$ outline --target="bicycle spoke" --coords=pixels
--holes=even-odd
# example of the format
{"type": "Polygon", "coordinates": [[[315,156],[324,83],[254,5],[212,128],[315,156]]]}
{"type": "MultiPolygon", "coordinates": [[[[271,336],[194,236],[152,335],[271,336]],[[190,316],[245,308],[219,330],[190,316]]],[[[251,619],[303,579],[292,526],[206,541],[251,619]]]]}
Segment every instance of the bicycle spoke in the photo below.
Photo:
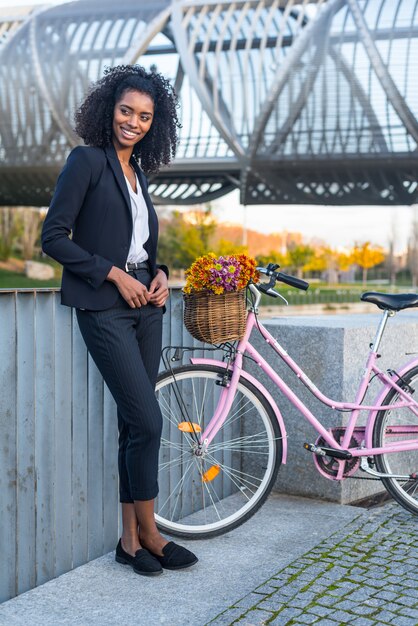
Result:
{"type": "MultiPolygon", "coordinates": [[[[261,481],[259,479],[257,484],[249,480],[242,477],[247,476],[256,480],[258,480],[254,476],[246,473],[222,463],[220,463],[213,457],[213,462],[218,464],[220,467],[229,477],[232,480],[236,478],[236,480],[241,480],[242,486],[246,487],[250,486],[256,489],[258,488],[261,481]]],[[[238,486],[240,485],[234,481],[234,485],[238,486]]]]}
{"type": "MultiPolygon", "coordinates": [[[[168,449],[172,449],[182,451],[184,447],[184,443],[173,443],[168,440],[165,438],[161,438],[161,448],[168,449]]],[[[186,451],[189,452],[189,450],[186,451]]]]}
{"type": "Polygon", "coordinates": [[[414,495],[417,491],[418,488],[417,481],[408,480],[403,483],[403,487],[410,495],[414,495]],[[410,486],[408,489],[407,485],[410,484],[410,486]]]}
{"type": "MultiPolygon", "coordinates": [[[[169,403],[160,393],[158,399],[163,416],[166,419],[177,428],[178,424],[183,420],[183,416],[172,418],[173,402],[169,403]],[[164,405],[162,407],[161,404],[163,401],[164,405]]],[[[174,401],[178,404],[177,400],[174,401]]]]}
{"type": "MultiPolygon", "coordinates": [[[[225,423],[230,425],[239,419],[240,420],[247,414],[253,410],[253,405],[248,399],[245,404],[241,404],[237,406],[233,413],[230,412],[225,423]],[[248,410],[244,411],[245,406],[248,406],[248,410]]],[[[230,408],[232,409],[234,405],[230,408]]]]}
{"type": "Polygon", "coordinates": [[[172,511],[171,520],[173,520],[174,514],[176,510],[179,499],[182,492],[181,493],[181,488],[184,483],[186,480],[187,476],[190,472],[192,469],[193,465],[193,461],[190,461],[189,467],[186,470],[178,484],[178,493],[172,511]]]}
{"type": "MultiPolygon", "coordinates": [[[[239,475],[244,477],[245,476],[254,480],[259,481],[256,483],[252,483],[254,487],[258,487],[261,481],[262,480],[257,478],[254,474],[250,474],[248,473],[228,465],[224,463],[219,463],[218,461],[218,463],[223,470],[229,470],[235,474],[239,475]]],[[[213,461],[216,462],[216,458],[213,458],[213,461]]]]}
{"type": "MultiPolygon", "coordinates": [[[[172,424],[175,429],[178,429],[179,424],[184,421],[189,421],[189,417],[182,414],[179,416],[173,416],[176,418],[174,419],[171,417],[173,402],[169,403],[161,394],[158,397],[158,401],[159,401],[162,414],[165,419],[172,424]],[[161,407],[162,402],[165,404],[161,407]]],[[[175,397],[174,401],[177,405],[181,411],[181,406],[179,406],[179,402],[175,397]]]]}
{"type": "MultiPolygon", "coordinates": [[[[172,490],[172,492],[176,492],[177,488],[178,489],[178,493],[177,498],[180,493],[181,493],[180,488],[180,487],[183,483],[192,465],[192,460],[190,460],[187,468],[182,476],[172,490]]],[[[160,507],[160,504],[159,507],[159,512],[163,511],[165,507],[171,496],[171,493],[160,507]]]]}
{"type": "Polygon", "coordinates": [[[250,435],[234,439],[230,439],[226,441],[217,443],[210,446],[212,451],[225,450],[225,449],[232,450],[234,449],[239,450],[246,450],[250,448],[254,449],[264,449],[271,439],[270,440],[266,437],[256,440],[254,436],[250,435]]]}
{"type": "MultiPolygon", "coordinates": [[[[209,483],[202,481],[203,486],[205,487],[206,491],[207,492],[215,511],[217,515],[219,520],[221,520],[222,519],[220,514],[210,492],[211,483],[209,483]]],[[[218,502],[219,504],[219,500],[218,498],[218,502]]],[[[206,512],[206,507],[205,510],[206,512]]]]}
{"type": "Polygon", "coordinates": [[[193,396],[195,404],[196,412],[196,417],[198,421],[199,426],[203,427],[202,426],[203,421],[202,410],[206,396],[207,386],[207,381],[205,381],[205,384],[203,392],[203,398],[201,399],[200,406],[201,404],[200,409],[197,405],[197,394],[195,393],[194,382],[193,380],[192,382],[193,392],[193,396]]]}
{"type": "MultiPolygon", "coordinates": [[[[183,421],[183,418],[178,419],[178,417],[175,422],[168,414],[166,415],[163,410],[162,413],[163,419],[167,419],[165,420],[172,425],[176,432],[178,432],[178,427],[180,422],[183,421]]],[[[194,443],[192,436],[187,437],[185,432],[182,439],[183,443],[186,440],[190,448],[192,448],[194,443]]],[[[166,438],[162,437],[160,441],[165,441],[172,447],[177,445],[171,442],[166,438]]],[[[158,400],[161,404],[161,398],[158,394],[158,400]]]]}
{"type": "MultiPolygon", "coordinates": [[[[406,509],[418,515],[418,481],[411,478],[396,478],[395,475],[411,475],[418,471],[418,450],[402,450],[402,444],[417,445],[418,418],[413,407],[396,407],[385,411],[381,410],[377,414],[373,432],[373,445],[382,448],[388,447],[388,451],[375,456],[376,467],[378,471],[389,476],[382,478],[382,483],[393,498],[406,509]],[[395,452],[390,451],[390,447],[395,443],[397,448],[395,452]]],[[[410,394],[411,404],[415,406],[414,401],[418,395],[418,367],[414,366],[408,371],[402,373],[402,386],[405,392],[410,394]]],[[[382,406],[392,406],[404,400],[396,390],[390,390],[386,396],[381,402],[382,406]]]]}
{"type": "Polygon", "coordinates": [[[187,456],[190,456],[190,452],[187,450],[180,455],[169,461],[161,463],[159,466],[159,471],[161,472],[166,470],[170,467],[172,466],[179,465],[182,460],[187,456]]]}
{"type": "MultiPolygon", "coordinates": [[[[232,483],[236,486],[238,490],[247,500],[248,501],[250,500],[250,496],[245,491],[243,491],[248,489],[248,487],[244,485],[239,483],[235,478],[235,476],[231,473],[227,471],[225,471],[225,473],[229,478],[232,483]]],[[[251,496],[253,494],[252,490],[251,492],[251,496]]]]}

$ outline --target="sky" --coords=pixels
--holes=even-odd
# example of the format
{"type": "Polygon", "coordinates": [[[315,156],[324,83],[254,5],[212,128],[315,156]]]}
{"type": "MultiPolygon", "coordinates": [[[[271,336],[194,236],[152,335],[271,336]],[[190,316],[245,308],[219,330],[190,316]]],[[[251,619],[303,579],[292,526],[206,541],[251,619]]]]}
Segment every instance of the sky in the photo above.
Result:
{"type": "Polygon", "coordinates": [[[390,240],[394,240],[396,253],[401,253],[406,249],[414,213],[418,219],[418,207],[400,206],[324,206],[302,205],[249,205],[245,208],[239,204],[238,192],[234,192],[214,202],[214,213],[217,218],[235,223],[246,224],[247,228],[265,233],[279,232],[283,230],[302,233],[307,240],[313,238],[320,239],[334,247],[349,248],[356,242],[369,241],[373,244],[387,248],[390,240]]]}
{"type": "Polygon", "coordinates": [[[40,5],[46,5],[61,4],[64,2],[70,0],[43,0],[45,1],[39,0],[0,0],[0,6],[13,7],[19,6],[40,5]]]}
{"type": "MultiPolygon", "coordinates": [[[[215,216],[224,221],[246,225],[250,229],[265,233],[288,231],[302,233],[307,240],[314,238],[323,240],[334,247],[350,247],[355,242],[369,241],[374,244],[387,247],[390,240],[394,238],[396,252],[402,252],[406,249],[412,221],[415,213],[418,219],[418,207],[386,206],[361,206],[341,207],[300,205],[260,206],[248,206],[244,209],[239,203],[238,192],[231,193],[213,203],[215,216]]],[[[61,4],[67,0],[0,0],[0,7],[12,7],[32,5],[61,4]]]]}

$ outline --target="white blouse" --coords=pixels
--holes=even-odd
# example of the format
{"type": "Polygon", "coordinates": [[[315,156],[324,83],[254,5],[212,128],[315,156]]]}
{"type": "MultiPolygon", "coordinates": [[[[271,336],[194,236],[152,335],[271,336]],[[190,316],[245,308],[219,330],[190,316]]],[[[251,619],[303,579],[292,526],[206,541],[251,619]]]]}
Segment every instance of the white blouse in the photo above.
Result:
{"type": "Polygon", "coordinates": [[[137,194],[132,188],[126,176],[125,177],[131,202],[131,208],[133,224],[132,238],[127,260],[130,263],[138,263],[148,260],[148,254],[144,248],[145,243],[149,237],[148,210],[137,175],[135,174],[137,194]]]}

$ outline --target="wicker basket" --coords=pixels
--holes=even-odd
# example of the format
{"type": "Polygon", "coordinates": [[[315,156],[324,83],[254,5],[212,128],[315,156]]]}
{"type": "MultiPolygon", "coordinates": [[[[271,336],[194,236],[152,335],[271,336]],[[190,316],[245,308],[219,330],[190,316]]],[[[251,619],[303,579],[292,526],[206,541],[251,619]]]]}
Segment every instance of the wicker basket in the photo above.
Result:
{"type": "Polygon", "coordinates": [[[191,335],[199,341],[214,344],[218,344],[228,341],[234,341],[242,338],[245,332],[246,314],[245,289],[218,295],[209,292],[198,292],[190,294],[183,294],[184,302],[184,324],[191,335]]]}

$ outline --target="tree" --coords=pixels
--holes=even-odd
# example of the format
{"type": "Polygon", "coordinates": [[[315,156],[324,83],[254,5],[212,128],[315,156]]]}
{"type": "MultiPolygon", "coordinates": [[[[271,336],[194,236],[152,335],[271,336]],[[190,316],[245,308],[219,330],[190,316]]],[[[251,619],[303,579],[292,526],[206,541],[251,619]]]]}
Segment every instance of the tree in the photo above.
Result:
{"type": "Polygon", "coordinates": [[[328,264],[327,259],[326,250],[324,247],[320,247],[315,249],[312,257],[306,264],[303,269],[306,271],[315,272],[324,272],[327,268],[328,264]]]}
{"type": "Polygon", "coordinates": [[[10,257],[17,234],[16,216],[14,210],[10,207],[0,207],[0,261],[7,261],[10,257]]]}
{"type": "Polygon", "coordinates": [[[338,273],[338,282],[342,281],[341,280],[341,273],[346,272],[352,267],[353,263],[352,256],[351,252],[340,251],[336,253],[336,269],[338,273]]]}
{"type": "Polygon", "coordinates": [[[337,252],[330,247],[323,245],[315,249],[314,255],[304,268],[306,271],[319,272],[323,275],[325,272],[329,284],[337,282],[338,278],[337,271],[337,252]]]}
{"type": "Polygon", "coordinates": [[[33,259],[35,251],[35,247],[40,238],[42,219],[42,215],[38,209],[29,207],[16,208],[16,230],[17,236],[16,247],[22,252],[23,260],[29,260],[33,259]]]}
{"type": "Polygon", "coordinates": [[[407,263],[408,268],[411,274],[413,288],[416,288],[418,283],[418,217],[416,211],[412,223],[412,231],[408,242],[407,263]]]}
{"type": "Polygon", "coordinates": [[[376,246],[372,247],[371,243],[368,241],[362,244],[356,243],[351,253],[351,258],[352,262],[362,268],[362,278],[363,286],[365,286],[367,279],[367,270],[383,262],[385,258],[385,255],[381,247],[376,246]]]}
{"type": "Polygon", "coordinates": [[[212,245],[212,249],[214,253],[218,256],[224,256],[236,254],[242,254],[240,253],[248,254],[248,248],[242,245],[238,245],[233,242],[223,238],[222,237],[216,245],[212,245]]]}
{"type": "Polygon", "coordinates": [[[302,278],[305,266],[307,266],[314,256],[315,252],[313,248],[308,245],[300,244],[296,244],[289,247],[287,255],[288,259],[289,267],[296,271],[297,278],[302,278]]]}
{"type": "Polygon", "coordinates": [[[265,255],[261,254],[256,256],[256,262],[258,266],[263,267],[267,266],[270,263],[278,264],[282,270],[284,268],[288,265],[288,261],[286,255],[279,253],[275,251],[271,251],[269,254],[265,255]]]}
{"type": "Polygon", "coordinates": [[[217,223],[212,213],[212,208],[210,202],[201,209],[196,209],[185,214],[185,220],[194,226],[197,231],[204,251],[203,253],[208,252],[210,247],[213,236],[217,226],[217,223]]]}
{"type": "Polygon", "coordinates": [[[193,211],[186,215],[177,210],[172,212],[169,217],[161,219],[161,233],[159,239],[159,256],[165,263],[174,268],[179,269],[185,269],[198,257],[210,251],[210,241],[216,226],[216,222],[211,215],[210,207],[208,207],[202,212],[193,211]]]}
{"type": "Polygon", "coordinates": [[[399,261],[396,256],[395,251],[398,241],[398,228],[396,219],[393,216],[391,224],[391,229],[388,244],[389,247],[386,262],[391,286],[394,285],[396,281],[396,274],[399,268],[399,261]]]}
{"type": "Polygon", "coordinates": [[[353,264],[352,255],[351,253],[343,252],[339,252],[337,255],[336,259],[337,265],[338,270],[342,272],[348,271],[353,264]]]}

